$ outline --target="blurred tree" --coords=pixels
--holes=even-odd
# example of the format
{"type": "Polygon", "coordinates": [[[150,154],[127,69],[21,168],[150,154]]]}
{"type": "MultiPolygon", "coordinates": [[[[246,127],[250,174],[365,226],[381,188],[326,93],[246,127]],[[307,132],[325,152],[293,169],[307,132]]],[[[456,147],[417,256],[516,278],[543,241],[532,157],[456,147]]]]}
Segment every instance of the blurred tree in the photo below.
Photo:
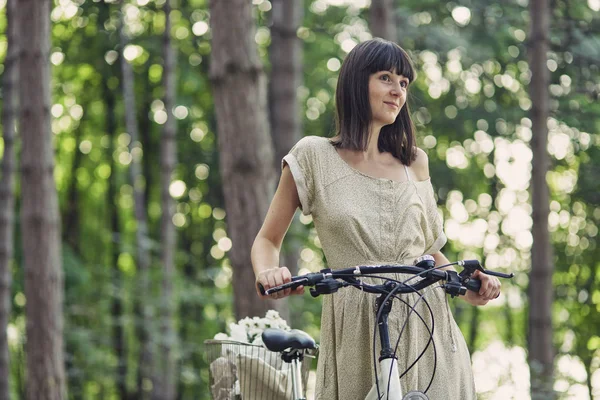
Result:
{"type": "Polygon", "coordinates": [[[529,318],[528,341],[532,399],[549,399],[555,397],[553,387],[554,380],[553,373],[554,351],[552,321],[552,308],[553,300],[552,277],[554,268],[552,251],[548,227],[548,220],[550,199],[546,178],[550,165],[547,148],[548,142],[549,94],[549,71],[547,65],[547,53],[549,44],[550,10],[548,0],[532,0],[529,5],[531,21],[531,32],[529,42],[529,65],[531,69],[531,82],[530,86],[532,133],[531,145],[533,154],[532,165],[532,196],[533,226],[532,230],[533,240],[531,251],[531,279],[529,287],[529,318]]]}
{"type": "MultiPolygon", "coordinates": [[[[99,83],[103,105],[101,117],[106,135],[106,149],[103,155],[104,159],[100,165],[107,166],[109,173],[105,194],[106,214],[104,222],[107,231],[108,243],[106,254],[106,258],[109,268],[109,284],[112,288],[111,292],[109,309],[111,321],[111,343],[115,358],[114,381],[116,397],[121,400],[129,400],[127,381],[129,367],[128,350],[125,325],[127,320],[124,288],[126,284],[126,278],[122,272],[119,262],[120,248],[123,236],[119,221],[118,202],[119,174],[117,162],[117,132],[118,126],[116,113],[117,109],[117,100],[114,88],[118,83],[117,77],[119,64],[115,63],[111,65],[105,61],[97,61],[97,70],[100,75],[99,83]]],[[[102,54],[110,54],[117,45],[113,41],[115,37],[107,27],[111,24],[111,5],[104,0],[99,4],[96,25],[99,50],[102,54]]]]}
{"type": "MultiPolygon", "coordinates": [[[[271,67],[269,81],[269,111],[271,131],[275,152],[274,168],[278,176],[281,169],[281,161],[293,146],[302,136],[302,115],[297,93],[303,81],[303,44],[297,34],[302,22],[304,13],[304,4],[299,1],[276,0],[272,2],[271,43],[269,49],[269,55],[271,67]]],[[[280,264],[289,268],[293,276],[297,275],[302,243],[301,237],[304,229],[295,217],[287,233],[285,244],[282,248],[280,260],[280,264]]],[[[285,319],[290,321],[291,315],[281,315],[285,319]]]]}
{"type": "Polygon", "coordinates": [[[272,2],[271,41],[269,49],[269,57],[271,66],[269,84],[269,111],[272,137],[275,150],[275,170],[280,172],[282,159],[302,136],[301,112],[297,98],[297,91],[302,84],[303,56],[303,45],[297,34],[303,19],[304,8],[302,2],[294,1],[276,0],[272,2]]]}
{"type": "Polygon", "coordinates": [[[7,22],[6,33],[7,50],[4,65],[2,88],[3,97],[2,122],[4,151],[0,167],[0,326],[0,400],[9,400],[11,396],[9,382],[10,372],[9,349],[7,330],[11,312],[11,302],[12,270],[11,265],[13,261],[15,205],[15,171],[17,167],[15,141],[16,122],[18,117],[18,95],[17,91],[19,43],[17,41],[18,37],[16,0],[9,0],[6,5],[6,18],[7,22]]]}
{"type": "Polygon", "coordinates": [[[398,34],[396,29],[395,16],[396,8],[393,0],[371,0],[369,27],[373,36],[396,42],[398,39],[398,34]]]}
{"type": "Polygon", "coordinates": [[[175,203],[170,193],[173,176],[177,162],[177,147],[176,143],[177,129],[177,122],[174,114],[176,94],[176,57],[171,38],[172,26],[171,20],[173,12],[171,8],[172,0],[166,0],[164,5],[165,25],[163,36],[163,53],[164,63],[163,70],[164,104],[167,117],[163,130],[160,143],[161,205],[161,225],[160,234],[162,285],[160,315],[160,322],[159,349],[157,353],[156,385],[153,391],[153,397],[157,400],[174,400],[176,395],[176,383],[177,365],[175,357],[177,349],[177,337],[174,326],[175,320],[176,298],[177,294],[173,292],[173,283],[176,271],[175,264],[176,240],[176,233],[173,218],[175,211],[175,203]]]}
{"type": "Polygon", "coordinates": [[[575,3],[560,0],[552,5],[548,66],[551,72],[550,93],[549,147],[554,165],[548,175],[552,196],[550,207],[549,228],[555,251],[555,269],[553,277],[555,299],[553,306],[554,331],[553,338],[558,351],[555,363],[555,377],[558,382],[568,379],[571,385],[570,390],[578,385],[585,384],[590,399],[597,397],[597,387],[593,383],[599,367],[600,341],[598,330],[600,323],[600,280],[598,276],[600,252],[598,238],[598,230],[600,226],[600,200],[597,177],[600,172],[600,144],[597,133],[600,127],[600,90],[600,12],[600,5],[589,2],[575,3]],[[571,379],[561,366],[564,360],[576,356],[583,364],[585,371],[585,381],[571,379]]]}
{"type": "Polygon", "coordinates": [[[252,5],[245,0],[212,0],[210,4],[212,35],[212,57],[210,71],[218,129],[219,162],[227,215],[227,228],[233,244],[230,254],[233,272],[234,308],[236,317],[262,316],[270,309],[281,309],[288,301],[259,300],[256,294],[254,274],[250,262],[250,251],[255,237],[261,226],[274,190],[273,148],[270,136],[266,104],[266,82],[262,62],[258,56],[254,39],[255,30],[252,15],[252,5]]]}
{"type": "Polygon", "coordinates": [[[20,49],[19,66],[19,99],[28,99],[20,103],[20,130],[22,141],[21,168],[21,188],[22,198],[21,219],[25,277],[26,314],[27,321],[26,336],[26,395],[28,400],[62,400],[67,398],[64,364],[63,341],[63,281],[60,237],[60,219],[56,187],[53,174],[54,166],[50,112],[51,105],[49,52],[50,48],[50,2],[28,1],[21,2],[18,13],[19,38],[29,38],[28,44],[20,49]]]}
{"type": "Polygon", "coordinates": [[[129,41],[126,31],[125,6],[121,10],[121,20],[119,26],[119,34],[121,50],[120,56],[122,77],[121,82],[123,94],[125,113],[125,124],[129,137],[129,151],[131,158],[129,167],[130,181],[133,188],[136,228],[136,261],[138,270],[136,294],[141,313],[138,320],[139,327],[138,331],[140,346],[137,385],[137,395],[140,400],[149,399],[152,391],[154,374],[153,369],[153,349],[152,304],[150,290],[150,274],[151,258],[146,207],[146,199],[144,195],[145,181],[141,169],[141,159],[143,152],[139,141],[138,122],[136,118],[136,104],[134,87],[135,77],[131,66],[126,57],[126,52],[129,41]]]}
{"type": "MultiPolygon", "coordinates": [[[[61,211],[62,219],[62,241],[69,246],[76,255],[80,256],[81,221],[80,214],[80,210],[82,203],[79,192],[78,181],[75,176],[77,172],[81,167],[84,156],[83,152],[79,151],[74,151],[71,169],[73,173],[66,190],[66,200],[61,211]]],[[[83,129],[75,129],[73,133],[74,137],[74,145],[78,150],[80,146],[83,129]]]]}
{"type": "Polygon", "coordinates": [[[107,77],[103,76],[104,91],[103,95],[106,113],[106,129],[109,139],[109,144],[107,151],[111,172],[106,193],[108,212],[109,233],[111,240],[111,245],[109,251],[109,256],[112,273],[111,282],[114,289],[111,307],[111,314],[113,327],[112,338],[113,347],[116,358],[115,383],[119,399],[125,400],[129,399],[126,381],[129,370],[124,326],[125,322],[123,292],[123,275],[119,266],[119,231],[119,218],[116,204],[117,200],[118,175],[114,154],[115,153],[116,129],[115,113],[116,101],[113,91],[108,88],[107,77]]]}

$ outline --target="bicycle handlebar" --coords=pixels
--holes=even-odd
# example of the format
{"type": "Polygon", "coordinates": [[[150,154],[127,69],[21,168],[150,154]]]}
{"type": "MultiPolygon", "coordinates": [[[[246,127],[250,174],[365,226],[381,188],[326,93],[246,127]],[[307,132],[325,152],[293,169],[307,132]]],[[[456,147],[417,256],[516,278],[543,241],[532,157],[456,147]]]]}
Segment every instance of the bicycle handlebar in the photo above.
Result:
{"type": "MultiPolygon", "coordinates": [[[[410,314],[414,312],[420,319],[429,333],[430,339],[421,353],[400,377],[407,373],[420,359],[433,341],[433,326],[434,314],[424,298],[425,293],[418,293],[420,296],[414,305],[423,300],[429,310],[431,317],[431,330],[426,321],[413,306],[406,303],[411,309],[397,339],[395,348],[391,345],[388,327],[388,318],[393,302],[391,298],[398,294],[418,292],[440,281],[444,281],[442,285],[446,293],[454,297],[463,294],[468,290],[479,292],[482,282],[472,276],[476,271],[503,278],[511,278],[515,275],[485,270],[477,260],[464,260],[437,267],[433,256],[423,256],[416,260],[416,265],[390,265],[360,266],[338,270],[324,269],[319,272],[292,277],[291,281],[267,290],[257,281],[257,285],[262,295],[269,295],[287,289],[295,289],[301,286],[308,286],[313,297],[337,292],[339,288],[352,286],[368,293],[378,294],[375,313],[377,317],[373,335],[373,360],[377,385],[376,398],[381,398],[379,380],[377,376],[375,336],[378,328],[381,348],[379,362],[388,362],[388,364],[380,364],[383,371],[385,365],[391,367],[386,379],[382,378],[382,389],[389,393],[400,393],[399,380],[392,380],[394,362],[396,358],[396,350],[410,314]],[[379,285],[363,282],[360,278],[369,276],[382,279],[384,283],[379,285]],[[383,276],[381,275],[399,273],[413,275],[402,281],[393,276],[383,276]],[[440,269],[452,265],[458,265],[464,269],[460,272],[440,269]],[[390,383],[398,382],[397,389],[390,383]]],[[[424,393],[428,390],[435,374],[436,353],[435,342],[433,346],[434,362],[432,378],[424,393]]]]}
{"type": "Polygon", "coordinates": [[[451,270],[440,270],[429,265],[422,267],[419,262],[416,266],[394,265],[359,266],[356,267],[336,270],[324,269],[317,273],[309,273],[305,275],[292,277],[290,282],[266,290],[260,281],[257,285],[262,295],[269,295],[287,289],[295,289],[301,286],[316,287],[310,291],[314,298],[321,294],[328,294],[336,292],[340,287],[349,286],[355,286],[372,293],[381,293],[383,289],[381,285],[372,285],[361,282],[357,278],[369,275],[391,273],[404,273],[420,275],[423,279],[412,285],[405,284],[396,290],[399,293],[410,293],[423,289],[441,280],[445,280],[446,292],[452,295],[465,294],[467,290],[478,292],[481,286],[481,280],[471,277],[475,270],[491,275],[503,278],[512,278],[514,274],[505,274],[483,269],[478,260],[464,260],[447,265],[458,265],[465,268],[460,274],[451,270]]]}

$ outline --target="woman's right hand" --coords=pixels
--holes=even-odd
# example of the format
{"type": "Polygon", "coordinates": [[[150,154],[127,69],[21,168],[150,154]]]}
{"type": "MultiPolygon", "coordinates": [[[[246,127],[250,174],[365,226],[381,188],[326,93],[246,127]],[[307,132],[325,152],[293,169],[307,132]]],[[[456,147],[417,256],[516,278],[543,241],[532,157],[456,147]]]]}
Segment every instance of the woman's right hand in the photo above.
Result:
{"type": "Polygon", "coordinates": [[[262,271],[257,275],[256,284],[255,284],[258,295],[262,298],[268,298],[277,299],[285,297],[291,294],[298,294],[300,295],[304,293],[304,287],[301,286],[294,290],[288,289],[266,296],[262,295],[258,287],[258,283],[262,284],[265,290],[290,282],[292,275],[287,267],[274,267],[262,271]]]}

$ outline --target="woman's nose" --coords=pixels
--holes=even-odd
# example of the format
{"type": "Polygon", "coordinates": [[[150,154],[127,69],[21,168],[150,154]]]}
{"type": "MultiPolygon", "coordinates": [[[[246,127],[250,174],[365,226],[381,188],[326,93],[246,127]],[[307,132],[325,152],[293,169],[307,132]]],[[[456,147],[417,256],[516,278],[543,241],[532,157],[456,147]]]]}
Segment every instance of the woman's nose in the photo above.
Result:
{"type": "Polygon", "coordinates": [[[391,85],[391,94],[398,96],[403,92],[402,87],[402,82],[397,82],[391,85]]]}

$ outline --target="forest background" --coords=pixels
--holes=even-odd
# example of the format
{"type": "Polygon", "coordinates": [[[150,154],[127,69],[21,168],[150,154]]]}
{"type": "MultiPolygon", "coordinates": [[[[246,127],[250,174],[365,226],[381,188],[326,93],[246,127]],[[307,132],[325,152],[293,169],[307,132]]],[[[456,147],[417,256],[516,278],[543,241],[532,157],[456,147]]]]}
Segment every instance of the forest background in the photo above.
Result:
{"type": "MultiPolygon", "coordinates": [[[[481,258],[487,268],[516,274],[514,280],[503,282],[503,296],[485,307],[472,307],[461,301],[450,302],[471,351],[479,397],[485,399],[540,397],[529,377],[538,371],[535,345],[548,336],[549,357],[541,361],[541,373],[551,376],[552,397],[580,399],[600,398],[600,247],[597,242],[600,219],[600,0],[495,1],[284,0],[160,0],[110,1],[58,0],[51,2],[0,0],[0,57],[3,61],[0,213],[0,318],[7,336],[0,335],[0,398],[141,399],[209,399],[208,367],[203,343],[243,316],[263,316],[268,308],[277,308],[292,326],[319,337],[320,302],[307,296],[274,303],[259,301],[254,292],[249,249],[275,188],[281,157],[304,135],[332,136],[334,128],[334,88],[342,59],[358,43],[377,35],[396,41],[412,55],[418,72],[409,99],[420,145],[428,154],[433,185],[449,242],[443,250],[449,259],[481,258]],[[536,169],[541,173],[550,198],[531,188],[536,169]],[[537,66],[546,77],[541,92],[530,90],[537,66]],[[37,168],[48,173],[46,184],[33,184],[30,175],[37,168]],[[534,156],[536,137],[548,158],[534,156]],[[536,35],[534,15],[547,18],[536,35]],[[42,123],[32,127],[38,102],[42,123]],[[36,381],[54,382],[47,394],[36,381]],[[541,42],[543,59],[531,56],[541,42]],[[549,255],[542,263],[532,262],[539,253],[549,255]],[[535,119],[541,115],[547,123],[541,130],[535,119]],[[547,206],[536,209],[536,195],[547,206]],[[50,332],[46,341],[35,334],[50,332]]],[[[284,244],[284,260],[296,273],[317,270],[326,265],[311,218],[297,215],[284,244]]]]}

